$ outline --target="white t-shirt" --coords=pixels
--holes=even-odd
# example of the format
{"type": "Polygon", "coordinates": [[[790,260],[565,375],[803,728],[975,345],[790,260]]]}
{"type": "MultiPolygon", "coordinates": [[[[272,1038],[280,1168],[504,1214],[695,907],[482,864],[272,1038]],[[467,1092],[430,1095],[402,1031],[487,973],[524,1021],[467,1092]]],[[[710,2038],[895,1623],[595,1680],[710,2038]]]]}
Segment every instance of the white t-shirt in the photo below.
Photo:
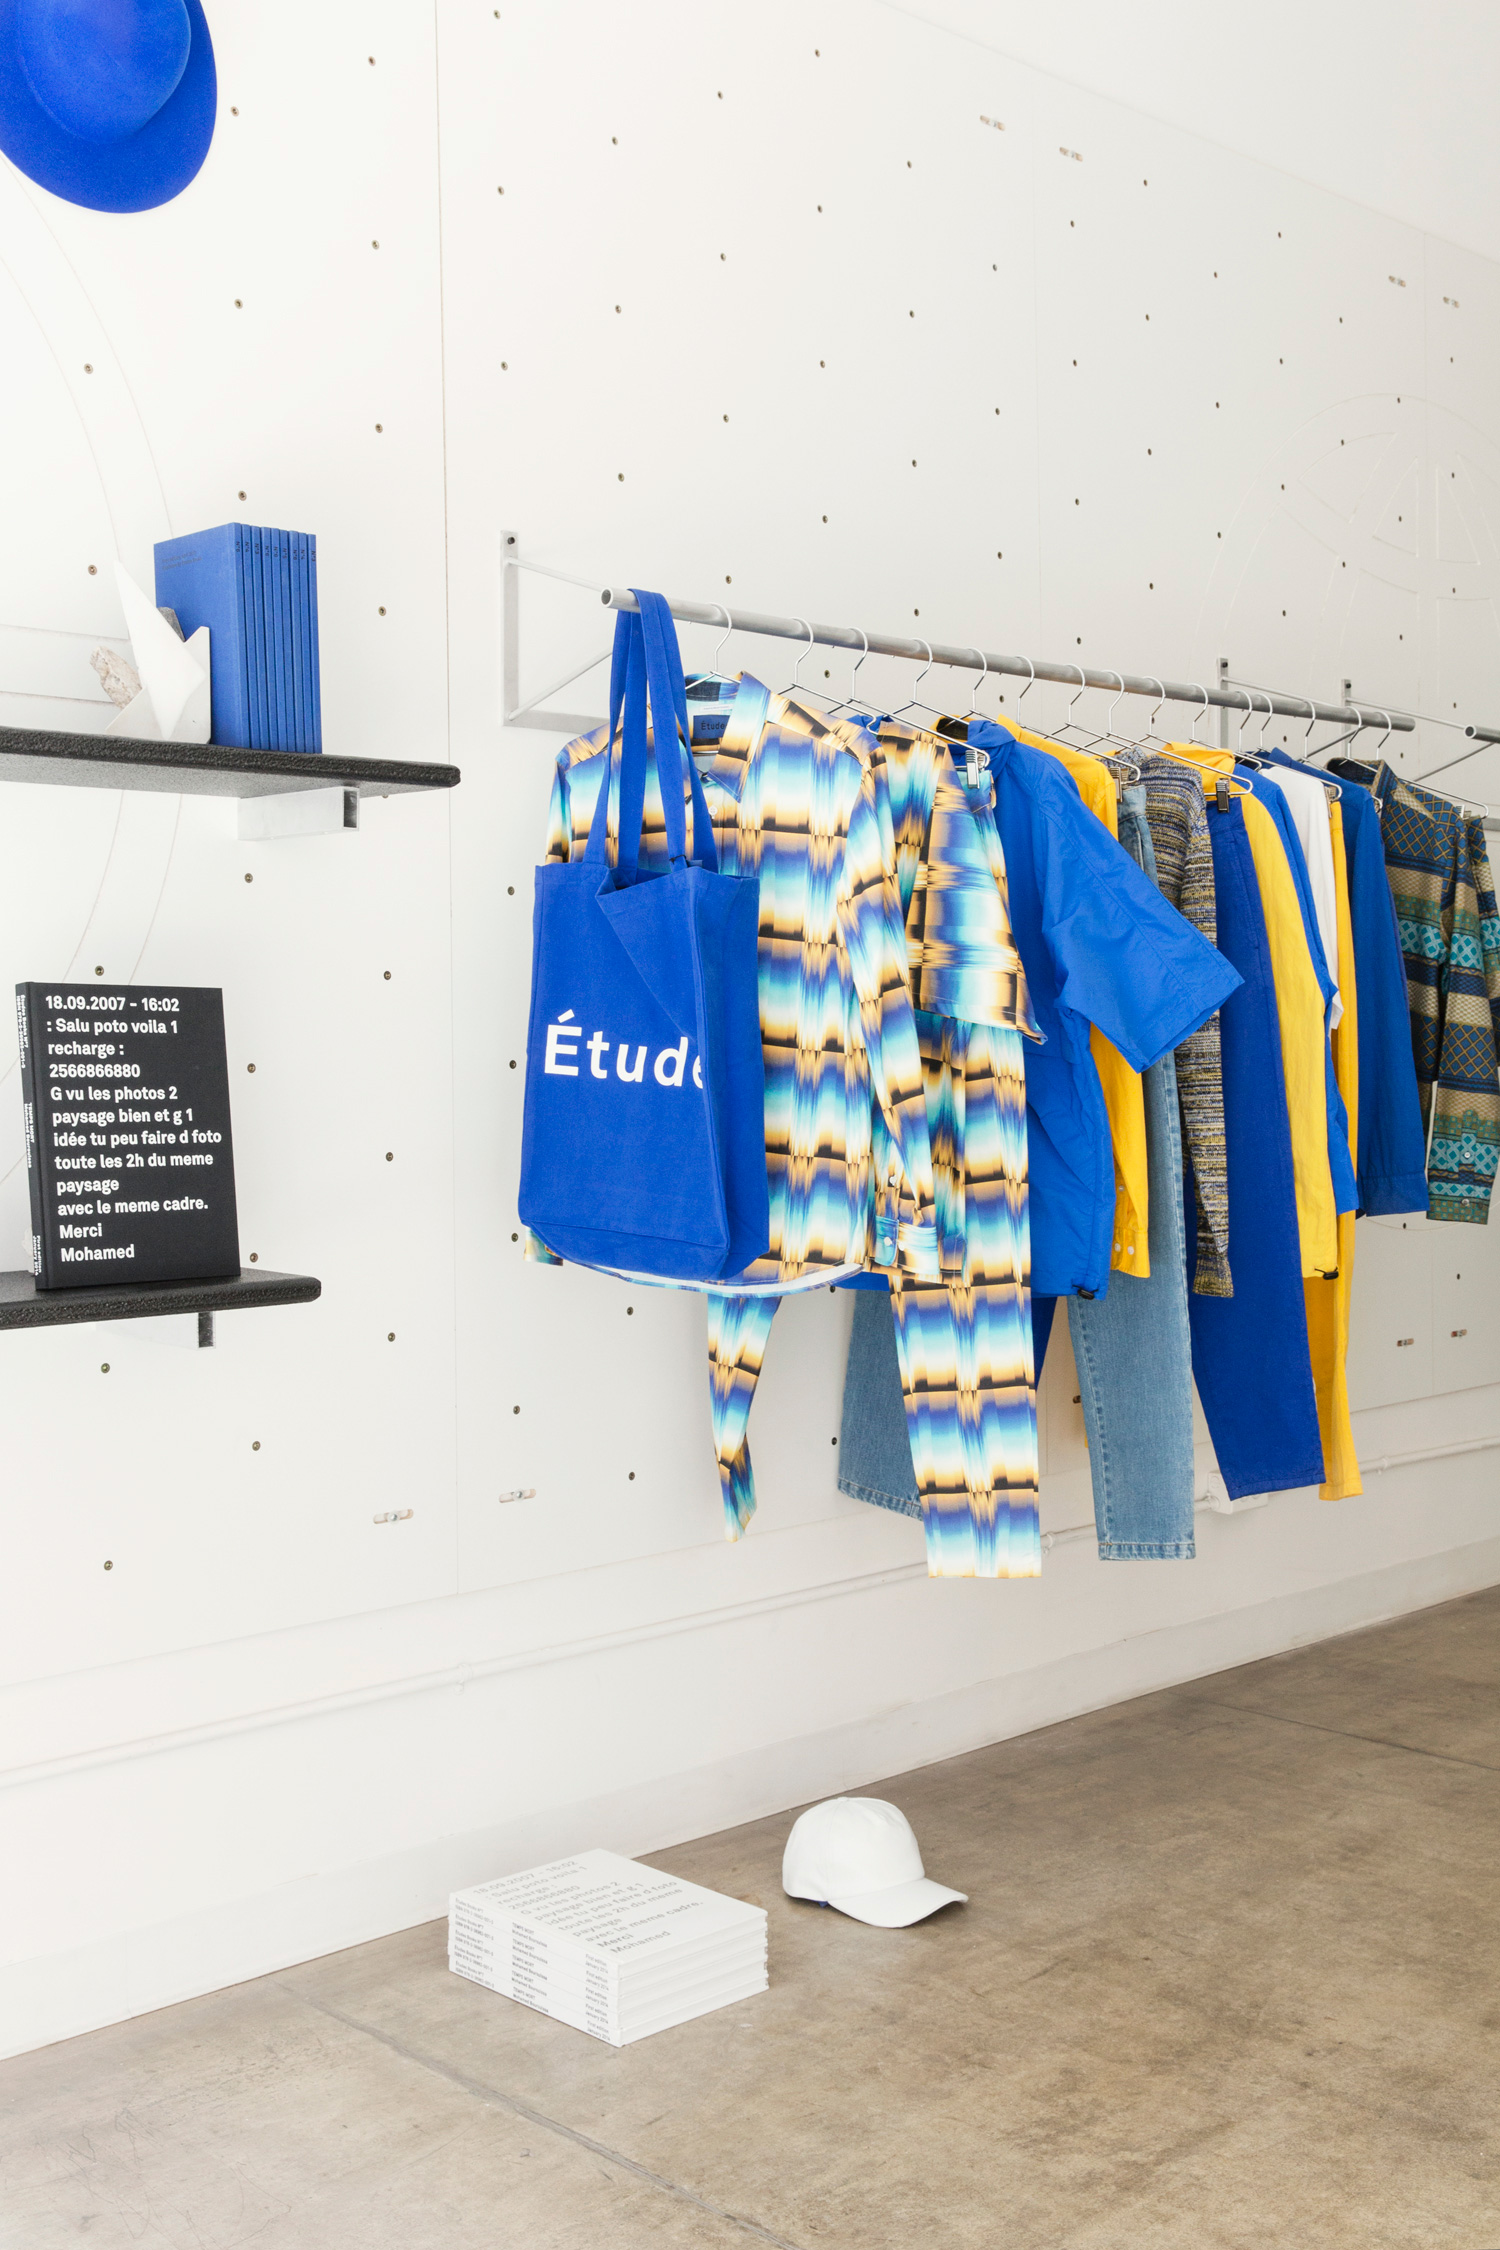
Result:
{"type": "Polygon", "coordinates": [[[1336,1028],[1343,1014],[1343,1001],[1338,989],[1337,894],[1330,824],[1330,800],[1322,783],[1315,776],[1270,763],[1262,769],[1263,777],[1274,781],[1286,797],[1309,872],[1314,909],[1329,977],[1335,988],[1328,1028],[1336,1028]]]}

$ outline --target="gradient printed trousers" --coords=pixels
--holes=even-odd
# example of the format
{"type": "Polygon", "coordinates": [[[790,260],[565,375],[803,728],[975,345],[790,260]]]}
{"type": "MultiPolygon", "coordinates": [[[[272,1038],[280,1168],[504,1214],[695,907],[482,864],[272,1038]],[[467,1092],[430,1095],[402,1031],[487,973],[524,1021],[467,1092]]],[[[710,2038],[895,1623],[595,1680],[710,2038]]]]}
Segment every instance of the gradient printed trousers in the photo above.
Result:
{"type": "Polygon", "coordinates": [[[931,1284],[891,1275],[888,1316],[878,1291],[858,1298],[844,1396],[840,1490],[924,1519],[930,1573],[935,1576],[1028,1577],[1040,1573],[1035,1385],[1031,1339],[1024,1082],[1021,1040],[1016,1032],[918,1013],[945,1280],[931,1284]],[[892,1342],[905,1414],[905,1444],[892,1442],[892,1342]]]}

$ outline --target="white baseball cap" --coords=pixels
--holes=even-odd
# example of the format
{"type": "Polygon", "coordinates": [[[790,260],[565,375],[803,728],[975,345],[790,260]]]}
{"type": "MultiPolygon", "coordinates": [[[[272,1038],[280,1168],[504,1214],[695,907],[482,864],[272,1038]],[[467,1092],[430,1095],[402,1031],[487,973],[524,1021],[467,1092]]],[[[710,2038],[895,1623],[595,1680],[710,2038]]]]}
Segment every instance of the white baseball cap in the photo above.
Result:
{"type": "Polygon", "coordinates": [[[782,1887],[789,1896],[826,1904],[865,1923],[884,1928],[905,1928],[952,1902],[965,1903],[968,1896],[927,1879],[918,1844],[909,1822],[897,1807],[880,1799],[842,1797],[820,1803],[801,1814],[789,1834],[783,1858],[782,1887]]]}

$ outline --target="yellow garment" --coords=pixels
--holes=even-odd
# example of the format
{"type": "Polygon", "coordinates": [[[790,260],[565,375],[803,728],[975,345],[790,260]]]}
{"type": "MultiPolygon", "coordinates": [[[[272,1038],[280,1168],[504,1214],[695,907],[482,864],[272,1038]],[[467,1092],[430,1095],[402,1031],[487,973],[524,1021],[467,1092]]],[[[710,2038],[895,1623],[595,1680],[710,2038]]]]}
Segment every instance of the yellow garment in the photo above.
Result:
{"type": "MultiPolygon", "coordinates": [[[[1143,1081],[1097,1026],[1090,1025],[1090,1049],[1098,1071],[1110,1125],[1116,1189],[1111,1268],[1149,1278],[1148,1219],[1148,1170],[1143,1081]]],[[[1073,777],[1086,804],[1118,840],[1118,795],[1116,779],[1099,759],[1011,723],[1010,731],[1021,741],[1057,759],[1073,777]]]]}
{"type": "MultiPolygon", "coordinates": [[[[1247,792],[1242,805],[1267,930],[1277,1008],[1290,1125],[1302,1271],[1305,1278],[1332,1276],[1340,1269],[1340,1238],[1328,1153],[1325,1013],[1321,989],[1312,961],[1295,882],[1277,824],[1263,804],[1247,792]]],[[[1188,757],[1209,772],[1231,773],[1234,753],[1194,743],[1171,745],[1172,754],[1188,757]]]]}
{"type": "MultiPolygon", "coordinates": [[[[1338,1272],[1333,1279],[1303,1280],[1311,1360],[1324,1455],[1325,1478],[1320,1495],[1328,1501],[1361,1494],[1363,1490],[1350,1421],[1346,1371],[1355,1241],[1354,1213],[1338,1215],[1338,1272]]],[[[1337,981],[1344,1004],[1343,1017],[1331,1036],[1336,1079],[1348,1111],[1351,1154],[1358,1150],[1358,1033],[1355,967],[1342,819],[1336,804],[1330,806],[1337,909],[1337,981]]]]}

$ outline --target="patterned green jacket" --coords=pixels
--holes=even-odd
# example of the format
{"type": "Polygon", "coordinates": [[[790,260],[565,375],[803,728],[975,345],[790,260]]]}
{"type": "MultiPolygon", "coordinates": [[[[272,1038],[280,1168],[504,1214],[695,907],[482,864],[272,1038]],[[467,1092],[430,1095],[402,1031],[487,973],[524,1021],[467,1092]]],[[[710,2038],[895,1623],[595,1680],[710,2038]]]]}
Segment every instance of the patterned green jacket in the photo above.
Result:
{"type": "Polygon", "coordinates": [[[1374,767],[1373,791],[1381,808],[1382,836],[1406,969],[1414,1056],[1428,1138],[1429,1218],[1486,1224],[1500,1149],[1500,1077],[1497,1073],[1497,1028],[1500,1024],[1500,922],[1482,822],[1464,818],[1452,802],[1399,778],[1383,760],[1374,767]]]}

